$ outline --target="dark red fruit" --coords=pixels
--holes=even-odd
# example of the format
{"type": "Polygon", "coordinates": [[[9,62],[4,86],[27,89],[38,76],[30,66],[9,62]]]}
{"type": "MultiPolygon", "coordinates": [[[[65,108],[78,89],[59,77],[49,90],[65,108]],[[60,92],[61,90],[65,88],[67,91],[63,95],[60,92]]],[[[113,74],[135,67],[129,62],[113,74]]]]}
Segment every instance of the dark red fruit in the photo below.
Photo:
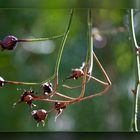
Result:
{"type": "Polygon", "coordinates": [[[83,72],[81,69],[72,69],[72,74],[70,75],[72,75],[74,79],[76,79],[82,76],[83,76],[84,73],[83,72]]]}
{"type": "Polygon", "coordinates": [[[27,103],[28,104],[32,104],[32,101],[34,97],[34,91],[30,90],[29,91],[25,91],[21,96],[21,97],[20,101],[23,102],[27,103]]]}
{"type": "Polygon", "coordinates": [[[75,68],[77,69],[72,69],[72,72],[70,76],[69,76],[64,80],[63,81],[67,80],[68,79],[75,79],[73,80],[80,78],[78,77],[82,77],[84,74],[82,70],[83,69],[81,69],[75,68]]]}
{"type": "Polygon", "coordinates": [[[44,122],[44,121],[48,114],[46,110],[42,109],[38,109],[40,110],[33,110],[31,113],[34,118],[37,122],[44,122]]]}
{"type": "Polygon", "coordinates": [[[56,110],[65,109],[66,107],[66,103],[63,103],[55,102],[55,108],[56,110]]]}
{"type": "Polygon", "coordinates": [[[57,118],[61,115],[63,111],[66,107],[66,103],[55,102],[55,109],[57,113],[56,112],[55,120],[55,122],[57,118]]]}
{"type": "Polygon", "coordinates": [[[33,99],[38,96],[35,96],[34,91],[32,90],[28,90],[30,91],[24,91],[20,98],[20,100],[13,104],[13,106],[17,105],[19,103],[23,102],[27,103],[30,107],[35,106],[36,106],[36,105],[32,103],[33,99]]]}
{"type": "Polygon", "coordinates": [[[47,82],[43,84],[42,84],[44,95],[47,95],[53,92],[52,84],[47,82]]]}
{"type": "Polygon", "coordinates": [[[1,76],[0,79],[0,87],[4,86],[4,80],[1,76]]]}
{"type": "Polygon", "coordinates": [[[16,48],[18,40],[15,36],[9,35],[10,36],[6,36],[0,43],[1,46],[4,51],[5,49],[8,50],[12,50],[16,48]]]}

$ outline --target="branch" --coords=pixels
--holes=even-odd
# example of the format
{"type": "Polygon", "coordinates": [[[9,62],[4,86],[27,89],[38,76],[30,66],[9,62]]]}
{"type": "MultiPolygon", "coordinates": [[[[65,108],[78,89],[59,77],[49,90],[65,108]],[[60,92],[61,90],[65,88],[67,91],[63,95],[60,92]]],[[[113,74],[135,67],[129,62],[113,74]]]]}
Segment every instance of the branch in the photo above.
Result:
{"type": "Polygon", "coordinates": [[[140,64],[139,59],[140,59],[138,51],[139,47],[137,43],[135,32],[134,25],[134,12],[132,8],[130,11],[129,22],[130,20],[130,33],[132,41],[134,47],[133,51],[134,49],[135,57],[135,62],[136,66],[135,64],[136,68],[135,66],[136,74],[135,85],[135,89],[133,90],[134,100],[133,110],[132,115],[131,130],[134,131],[138,131],[137,117],[139,116],[137,116],[138,110],[138,96],[140,85],[140,64]]]}

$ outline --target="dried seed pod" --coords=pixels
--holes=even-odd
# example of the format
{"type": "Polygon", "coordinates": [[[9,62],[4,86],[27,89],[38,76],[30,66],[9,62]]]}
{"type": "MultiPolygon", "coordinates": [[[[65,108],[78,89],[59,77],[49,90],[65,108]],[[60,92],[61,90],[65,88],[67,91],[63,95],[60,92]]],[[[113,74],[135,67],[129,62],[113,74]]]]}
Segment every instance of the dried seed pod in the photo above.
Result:
{"type": "Polygon", "coordinates": [[[77,79],[85,74],[83,72],[81,69],[72,69],[72,75],[74,79],[77,79]]]}
{"type": "Polygon", "coordinates": [[[20,100],[18,102],[14,103],[14,106],[18,104],[19,103],[23,102],[27,103],[30,107],[35,106],[36,106],[36,105],[32,103],[34,97],[36,97],[33,90],[28,90],[30,91],[24,91],[20,98],[20,100]]]}
{"type": "Polygon", "coordinates": [[[84,74],[83,70],[81,69],[75,68],[77,69],[72,69],[72,74],[71,72],[70,76],[66,77],[66,79],[62,81],[64,81],[68,79],[75,79],[73,80],[80,78],[78,77],[82,77],[84,74]]]}
{"type": "Polygon", "coordinates": [[[0,87],[4,86],[4,80],[1,76],[0,79],[0,87]]]}
{"type": "Polygon", "coordinates": [[[65,109],[66,107],[66,103],[55,102],[55,109],[57,110],[61,109],[65,109]]]}
{"type": "Polygon", "coordinates": [[[44,95],[48,95],[52,93],[53,91],[52,84],[47,82],[43,84],[42,84],[44,95]]]}
{"type": "Polygon", "coordinates": [[[40,124],[38,123],[42,123],[44,127],[45,123],[44,121],[48,115],[47,111],[43,109],[38,109],[40,110],[33,110],[31,113],[31,114],[37,122],[37,126],[40,124]]]}
{"type": "Polygon", "coordinates": [[[66,107],[66,103],[63,103],[55,102],[55,109],[57,112],[57,113],[55,117],[55,122],[57,118],[61,115],[63,111],[66,107]]]}
{"type": "Polygon", "coordinates": [[[10,36],[6,36],[0,43],[1,46],[4,51],[5,49],[8,50],[12,50],[16,48],[18,41],[18,40],[15,36],[9,35],[10,36]]]}

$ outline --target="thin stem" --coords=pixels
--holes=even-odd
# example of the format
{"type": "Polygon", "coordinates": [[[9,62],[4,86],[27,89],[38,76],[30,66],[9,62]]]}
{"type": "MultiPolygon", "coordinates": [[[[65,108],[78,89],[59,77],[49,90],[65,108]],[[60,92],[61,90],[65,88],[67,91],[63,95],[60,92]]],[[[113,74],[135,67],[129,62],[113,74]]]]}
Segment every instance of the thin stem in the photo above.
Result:
{"type": "MultiPolygon", "coordinates": [[[[72,87],[67,85],[62,85],[63,87],[71,90],[77,89],[81,87],[82,87],[82,83],[81,85],[72,87]]],[[[88,82],[84,83],[85,84],[88,82]]]]}
{"type": "MultiPolygon", "coordinates": [[[[108,86],[110,84],[107,82],[105,82],[98,79],[93,76],[91,76],[87,74],[85,75],[88,77],[89,79],[89,77],[93,80],[105,86],[108,86]]],[[[67,85],[62,85],[63,87],[71,90],[77,89],[81,87],[82,87],[82,83],[81,85],[72,87],[67,85]]],[[[87,80],[86,83],[83,84],[89,83],[88,82],[87,80]]]]}
{"type": "Polygon", "coordinates": [[[62,100],[58,100],[48,99],[44,99],[36,97],[32,99],[35,101],[39,101],[48,102],[52,102],[56,103],[54,102],[65,103],[69,103],[70,101],[71,100],[66,101],[62,100]]]}
{"type": "Polygon", "coordinates": [[[109,90],[110,86],[109,84],[104,90],[98,93],[91,95],[85,97],[80,99],[79,101],[81,101],[89,99],[100,96],[107,92],[109,90]]]}
{"type": "Polygon", "coordinates": [[[69,32],[69,31],[71,24],[74,10],[72,9],[70,12],[70,16],[69,20],[68,25],[65,32],[63,36],[63,38],[60,45],[59,53],[58,54],[56,63],[54,72],[53,76],[46,80],[41,82],[42,83],[44,83],[50,81],[55,78],[56,83],[55,81],[56,85],[54,86],[55,88],[53,89],[57,89],[56,88],[58,84],[58,78],[59,68],[60,64],[63,51],[65,45],[69,32]]]}
{"type": "Polygon", "coordinates": [[[42,81],[41,84],[43,84],[47,82],[49,82],[55,78],[56,76],[54,73],[51,77],[46,80],[42,81]]]}
{"type": "Polygon", "coordinates": [[[98,59],[95,53],[93,52],[92,52],[95,59],[101,70],[103,74],[109,85],[111,85],[112,84],[106,72],[98,59]]]}
{"type": "MultiPolygon", "coordinates": [[[[88,45],[87,43],[88,48],[87,53],[86,60],[84,68],[84,73],[82,83],[82,87],[81,92],[79,98],[80,98],[84,97],[85,91],[85,84],[83,83],[86,83],[86,79],[87,69],[88,67],[87,67],[89,64],[89,69],[88,72],[91,76],[93,64],[93,59],[92,52],[93,48],[92,37],[91,31],[92,27],[91,14],[91,9],[88,9],[88,14],[87,18],[88,30],[87,34],[88,40],[88,45]]],[[[89,79],[90,81],[90,78],[89,79]]]]}
{"type": "Polygon", "coordinates": [[[63,51],[64,47],[66,43],[66,42],[69,32],[72,20],[74,10],[72,9],[70,12],[70,16],[68,25],[65,32],[64,36],[61,43],[58,55],[56,64],[55,68],[55,72],[54,72],[57,76],[59,72],[59,68],[60,64],[63,51]]]}
{"type": "Polygon", "coordinates": [[[93,49],[93,44],[92,29],[92,13],[90,8],[88,11],[88,55],[89,59],[88,57],[89,61],[89,70],[88,68],[89,79],[87,80],[90,80],[90,76],[92,75],[93,61],[93,57],[92,53],[93,49]]]}
{"type": "Polygon", "coordinates": [[[57,92],[54,94],[56,95],[60,97],[61,97],[72,100],[76,98],[73,98],[69,96],[64,95],[57,92]]]}
{"type": "Polygon", "coordinates": [[[66,43],[66,42],[69,32],[72,20],[74,10],[72,9],[70,12],[70,16],[69,20],[68,25],[65,32],[63,36],[63,38],[61,42],[60,47],[58,54],[56,63],[54,72],[53,76],[46,80],[41,82],[42,84],[51,80],[54,79],[55,82],[53,92],[50,94],[48,95],[51,97],[55,94],[57,93],[55,92],[58,86],[58,80],[59,68],[61,60],[64,47],[66,43]]]}
{"type": "Polygon", "coordinates": [[[138,48],[139,50],[139,47],[137,43],[135,32],[134,25],[134,16],[133,18],[134,14],[133,9],[130,10],[130,15],[129,19],[130,23],[130,27],[129,30],[130,28],[130,33],[132,40],[132,41],[134,48],[135,57],[136,71],[136,79],[135,84],[134,95],[133,93],[134,97],[134,101],[133,108],[132,117],[131,130],[134,131],[138,131],[137,119],[138,107],[138,96],[140,85],[140,64],[139,59],[140,59],[139,55],[137,51],[138,48]]]}
{"type": "Polygon", "coordinates": [[[69,105],[72,104],[76,103],[77,102],[83,101],[89,99],[93,99],[91,98],[97,97],[102,95],[108,91],[110,87],[110,85],[106,86],[104,90],[98,93],[94,94],[81,98],[77,98],[73,100],[69,101],[69,105]]]}
{"type": "Polygon", "coordinates": [[[40,38],[26,39],[18,39],[18,42],[31,42],[44,41],[57,39],[63,37],[65,35],[57,35],[59,36],[54,36],[46,38],[40,38]]]}
{"type": "Polygon", "coordinates": [[[137,43],[135,32],[134,25],[134,13],[132,8],[130,11],[130,24],[131,28],[130,26],[130,31],[133,43],[136,48],[140,48],[139,47],[137,43]]]}
{"type": "Polygon", "coordinates": [[[89,77],[93,80],[105,86],[109,85],[109,83],[102,81],[98,79],[93,76],[91,76],[87,74],[87,77],[89,77]]]}
{"type": "Polygon", "coordinates": [[[36,97],[32,100],[37,101],[50,102],[56,102],[63,103],[67,103],[68,105],[73,104],[77,102],[78,102],[89,99],[100,96],[107,92],[109,90],[110,86],[109,84],[104,90],[98,93],[84,97],[80,98],[76,98],[71,100],[65,100],[67,101],[62,100],[58,100],[48,99],[44,99],[36,97]]]}
{"type": "Polygon", "coordinates": [[[81,94],[80,92],[79,98],[85,97],[84,96],[85,92],[85,88],[86,78],[87,69],[87,65],[85,65],[83,78],[82,83],[81,94]]]}
{"type": "Polygon", "coordinates": [[[0,82],[9,84],[22,85],[39,85],[41,83],[36,83],[24,82],[12,81],[8,81],[4,80],[6,81],[2,81],[0,82]]]}

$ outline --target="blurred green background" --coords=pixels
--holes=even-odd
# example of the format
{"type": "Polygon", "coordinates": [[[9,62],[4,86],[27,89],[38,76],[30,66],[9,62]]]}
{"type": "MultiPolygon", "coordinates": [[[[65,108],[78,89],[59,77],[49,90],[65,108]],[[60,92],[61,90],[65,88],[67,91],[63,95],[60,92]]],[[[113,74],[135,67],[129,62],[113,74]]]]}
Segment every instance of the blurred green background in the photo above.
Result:
{"type": "MultiPolygon", "coordinates": [[[[133,96],[130,90],[134,88],[135,80],[135,69],[133,49],[127,28],[128,24],[128,10],[98,9],[92,9],[93,26],[94,46],[94,50],[109,76],[113,84],[109,91],[105,95],[69,106],[58,119],[56,123],[54,120],[55,115],[53,113],[47,118],[45,127],[36,127],[36,123],[31,116],[27,105],[23,103],[18,105],[13,109],[12,107],[13,103],[19,99],[23,89],[30,89],[30,87],[23,86],[7,85],[0,89],[0,131],[81,131],[126,131],[130,130],[133,96]],[[21,88],[21,90],[17,90],[17,88],[21,88]]],[[[37,82],[45,80],[53,74],[61,39],[47,41],[30,43],[20,43],[14,51],[6,51],[0,52],[0,76],[7,80],[12,80],[33,82],[37,82]]],[[[67,27],[69,15],[69,9],[26,9],[0,9],[0,41],[7,35],[13,35],[19,38],[33,38],[48,37],[64,33],[66,27],[67,27]]],[[[72,68],[79,68],[85,59],[87,47],[87,9],[76,9],[74,15],[69,35],[64,50],[60,67],[59,79],[60,81],[70,74],[72,68]]],[[[86,89],[86,96],[101,90],[102,86],[94,82],[90,82],[86,89]]],[[[66,95],[70,95],[75,97],[79,95],[80,90],[70,91],[61,87],[57,90],[66,95]]],[[[94,61],[93,75],[101,79],[103,79],[102,73],[94,61]]],[[[139,40],[140,32],[138,28],[140,21],[140,12],[135,15],[136,34],[139,40]]],[[[80,84],[80,79],[76,81],[69,80],[65,83],[73,86],[80,84]]],[[[48,109],[47,103],[41,103],[37,102],[40,108],[48,109]]],[[[39,93],[42,93],[40,87],[31,87],[39,93]]],[[[137,116],[140,116],[139,111],[137,116]]]]}

